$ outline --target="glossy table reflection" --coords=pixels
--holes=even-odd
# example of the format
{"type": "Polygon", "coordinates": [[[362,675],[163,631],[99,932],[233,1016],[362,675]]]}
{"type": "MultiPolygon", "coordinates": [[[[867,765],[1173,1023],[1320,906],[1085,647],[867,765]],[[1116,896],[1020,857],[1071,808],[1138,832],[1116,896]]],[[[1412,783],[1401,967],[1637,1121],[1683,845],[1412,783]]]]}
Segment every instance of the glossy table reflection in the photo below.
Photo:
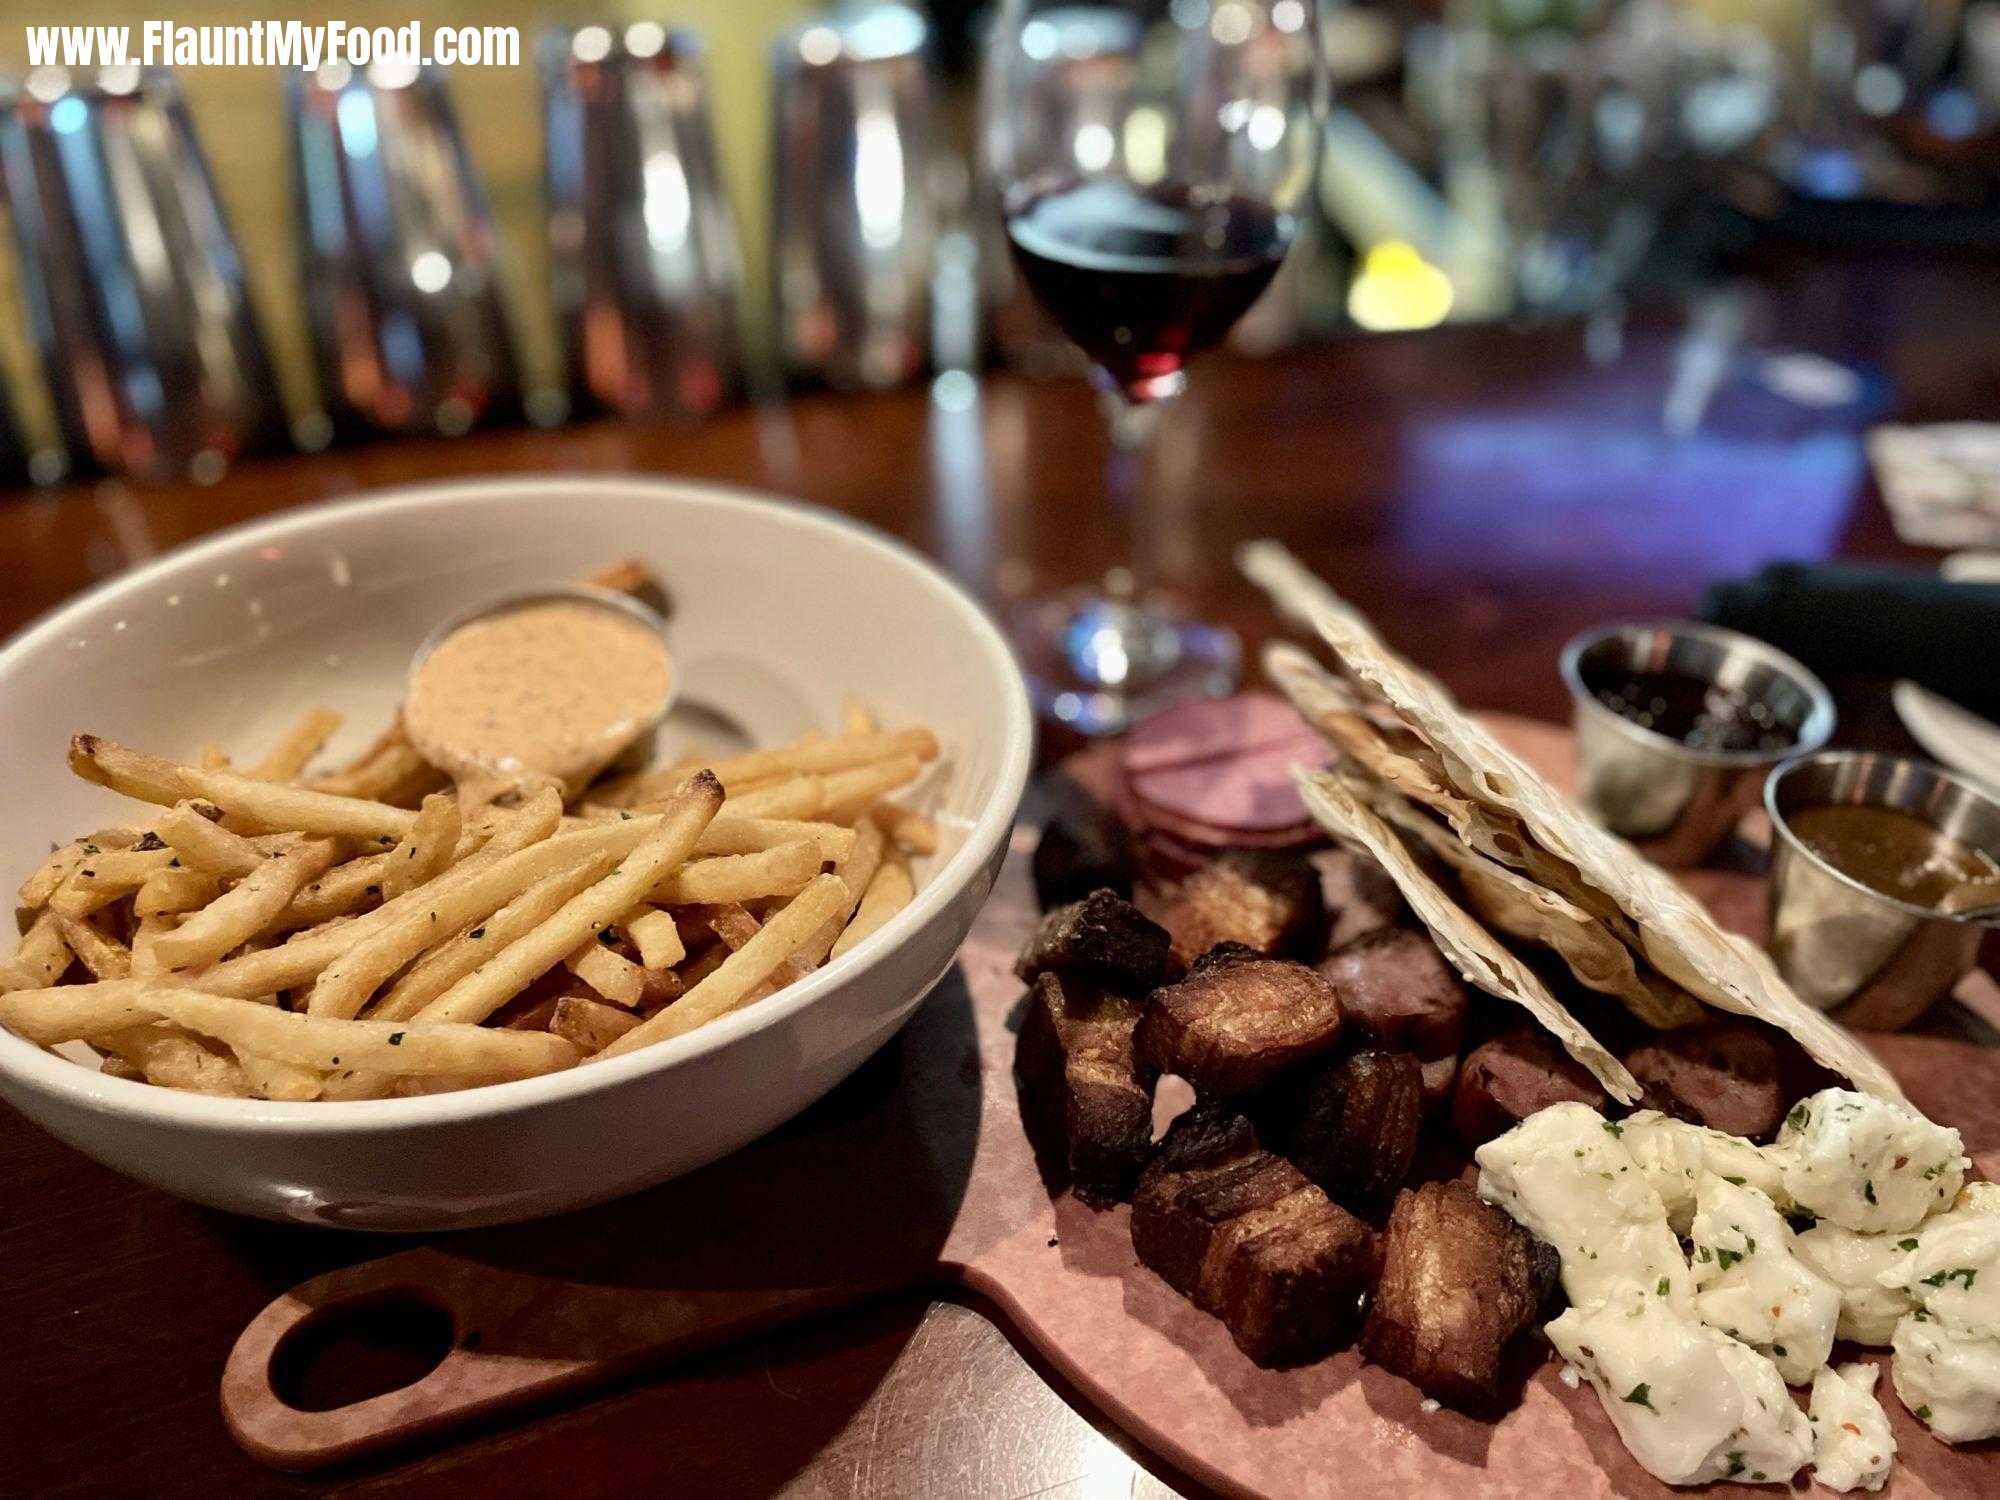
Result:
{"type": "MultiPolygon", "coordinates": [[[[1338,342],[1255,364],[1220,356],[1200,367],[1156,459],[1170,573],[1201,608],[1262,641],[1273,623],[1230,566],[1229,545],[1254,534],[1280,536],[1470,703],[1559,719],[1567,711],[1554,660],[1562,640],[1594,620],[1688,612],[1706,580],[1782,557],[1926,556],[1897,544],[1865,474],[1859,409],[1816,413],[1779,400],[1746,377],[1725,386],[1693,439],[1669,440],[1659,414],[1674,365],[1673,329],[1639,326],[1614,364],[1592,365],[1578,329],[1472,330],[1338,342]]],[[[274,510],[413,479],[502,471],[664,471],[767,488],[836,507],[909,538],[993,599],[1033,586],[1081,582],[1112,561],[1121,531],[1097,506],[1104,428],[1081,386],[951,377],[929,388],[869,397],[809,397],[785,409],[733,412],[701,426],[595,424],[545,433],[505,432],[247,464],[211,489],[79,485],[0,498],[0,630],[10,631],[96,580],[201,533],[274,510]]],[[[541,1421],[339,1482],[362,1492],[857,1495],[1158,1495],[1189,1486],[1129,1449],[975,1308],[912,1298],[793,1329],[541,1421]]],[[[330,1488],[265,1473],[231,1446],[216,1413],[216,1376],[235,1333],[276,1291],[320,1270],[395,1249],[394,1243],[229,1220],[124,1182],[7,1115],[1,1116],[0,1327],[7,1328],[12,1389],[0,1408],[0,1492],[295,1493],[330,1488]]],[[[1855,262],[1792,268],[1768,322],[1775,341],[1886,371],[1907,421],[1990,415],[2000,391],[2000,279],[1976,262],[1855,262]]],[[[1906,747],[1879,684],[1839,682],[1843,743],[1906,747]]],[[[57,755],[62,747],[8,743],[9,756],[57,755]]]]}

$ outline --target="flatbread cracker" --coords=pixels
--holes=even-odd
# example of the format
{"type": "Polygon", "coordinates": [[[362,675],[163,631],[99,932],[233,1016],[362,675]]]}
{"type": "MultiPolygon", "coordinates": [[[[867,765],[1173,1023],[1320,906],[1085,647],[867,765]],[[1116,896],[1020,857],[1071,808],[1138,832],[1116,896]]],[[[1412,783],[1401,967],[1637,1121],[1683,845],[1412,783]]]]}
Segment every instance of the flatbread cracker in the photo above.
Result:
{"type": "Polygon", "coordinates": [[[1588,890],[1612,902],[1633,923],[1640,952],[1654,968],[1710,1006],[1772,1024],[1796,1039],[1810,1056],[1866,1091],[1899,1102],[1904,1096],[1891,1074],[1846,1031],[1798,998],[1754,944],[1722,930],[1693,896],[1629,845],[1603,829],[1461,709],[1437,680],[1402,660],[1348,607],[1329,608],[1304,591],[1291,593],[1289,605],[1309,618],[1361,691],[1385,704],[1439,756],[1448,784],[1462,796],[1517,823],[1540,849],[1571,866],[1588,890]]]}
{"type": "Polygon", "coordinates": [[[1563,1008],[1541,980],[1465,911],[1427,873],[1392,829],[1371,811],[1338,776],[1301,767],[1294,771],[1304,801],[1321,824],[1345,846],[1372,857],[1387,873],[1431,933],[1441,951],[1470,985],[1525,1008],[1560,1042],[1567,1052],[1621,1102],[1638,1103],[1642,1091],[1630,1072],[1563,1008]]]}

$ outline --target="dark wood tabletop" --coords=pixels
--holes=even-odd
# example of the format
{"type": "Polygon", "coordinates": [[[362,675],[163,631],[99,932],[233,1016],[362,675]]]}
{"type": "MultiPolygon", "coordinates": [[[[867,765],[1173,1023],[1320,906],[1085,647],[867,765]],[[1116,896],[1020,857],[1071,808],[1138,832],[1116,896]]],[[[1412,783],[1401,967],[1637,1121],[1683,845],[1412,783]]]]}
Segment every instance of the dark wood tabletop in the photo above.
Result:
{"type": "MultiPolygon", "coordinates": [[[[1230,545],[1257,534],[1280,537],[1470,703],[1558,719],[1567,712],[1554,661],[1567,636],[1605,618],[1689,613],[1705,583],[1780,559],[1935,556],[1899,544],[1868,478],[1860,434],[1868,420],[1992,417],[2000,401],[2000,276],[1973,260],[1876,258],[1776,264],[1745,350],[1692,435],[1669,437],[1661,421],[1681,330],[1672,318],[1640,319],[1595,360],[1580,327],[1462,329],[1337,341],[1254,362],[1223,354],[1198,367],[1153,456],[1148,527],[1173,586],[1257,642],[1275,625],[1230,566],[1230,545]],[[1863,402],[1829,412],[1790,404],[1757,378],[1765,355],[1800,350],[1847,361],[1866,376],[1863,402]]],[[[9,1113],[0,1117],[0,1323],[10,1355],[0,1409],[0,1493],[287,1494],[337,1487],[350,1492],[1066,1496],[1169,1493],[1192,1486],[1136,1452],[977,1305],[913,1297],[773,1334],[527,1425],[326,1483],[263,1471],[232,1446],[217,1415],[217,1375],[236,1333],[275,1294],[305,1277],[402,1243],[231,1219],[121,1180],[9,1113]]],[[[1105,435],[1083,386],[990,377],[968,402],[960,384],[864,397],[817,395],[692,426],[599,423],[257,460],[210,488],[138,489],[113,480],[0,496],[0,635],[105,577],[196,536],[248,518],[407,480],[503,472],[648,472],[722,480],[819,501],[910,539],[987,597],[1086,580],[1123,555],[1121,524],[1100,502],[1105,435]]],[[[1846,741],[1903,744],[1879,683],[1836,681],[1846,741]]],[[[330,1380],[384,1380],[362,1355],[330,1380]]],[[[8,741],[9,758],[58,751],[8,741]]]]}

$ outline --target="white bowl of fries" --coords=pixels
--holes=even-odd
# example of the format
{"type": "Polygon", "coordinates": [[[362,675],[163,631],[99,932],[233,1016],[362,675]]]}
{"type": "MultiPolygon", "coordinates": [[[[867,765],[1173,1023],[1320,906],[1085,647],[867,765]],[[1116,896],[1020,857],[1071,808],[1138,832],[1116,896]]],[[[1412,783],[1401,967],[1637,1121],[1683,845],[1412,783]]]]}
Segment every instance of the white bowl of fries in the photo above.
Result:
{"type": "Polygon", "coordinates": [[[826,1092],[892,1035],[951,964],[1001,862],[1031,761],[1032,716],[1008,648],[977,605],[904,547],[834,515],[707,486],[648,480],[549,478],[459,482],[388,491],[227,532],[119,577],[37,624],[0,651],[11,757],[9,834],[0,867],[20,887],[21,947],[0,964],[0,1096],[88,1155],[170,1192],[237,1213],[349,1227],[421,1231],[522,1220],[628,1193],[703,1165],[763,1134],[826,1092]],[[583,789],[464,802],[398,731],[396,713],[411,655],[439,621],[512,592],[593,577],[662,591],[681,693],[650,754],[583,789]]]}

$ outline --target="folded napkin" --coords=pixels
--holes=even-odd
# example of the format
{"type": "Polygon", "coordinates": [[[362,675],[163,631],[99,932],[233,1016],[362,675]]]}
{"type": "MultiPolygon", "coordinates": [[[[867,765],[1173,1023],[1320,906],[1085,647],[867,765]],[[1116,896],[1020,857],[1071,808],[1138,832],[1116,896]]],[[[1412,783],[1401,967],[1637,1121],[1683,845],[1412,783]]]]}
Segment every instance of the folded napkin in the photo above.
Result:
{"type": "Polygon", "coordinates": [[[1920,426],[1881,426],[1868,433],[1867,448],[1875,474],[1898,535],[1912,544],[1953,548],[2000,544],[2000,424],[1963,422],[1920,426]]]}
{"type": "Polygon", "coordinates": [[[1930,571],[1877,566],[1776,564],[1749,578],[1719,582],[1709,589],[1700,608],[1702,618],[1761,639],[1799,659],[1822,676],[1863,675],[1909,679],[1985,717],[2000,721],[2000,582],[1951,582],[1930,571]]]}

